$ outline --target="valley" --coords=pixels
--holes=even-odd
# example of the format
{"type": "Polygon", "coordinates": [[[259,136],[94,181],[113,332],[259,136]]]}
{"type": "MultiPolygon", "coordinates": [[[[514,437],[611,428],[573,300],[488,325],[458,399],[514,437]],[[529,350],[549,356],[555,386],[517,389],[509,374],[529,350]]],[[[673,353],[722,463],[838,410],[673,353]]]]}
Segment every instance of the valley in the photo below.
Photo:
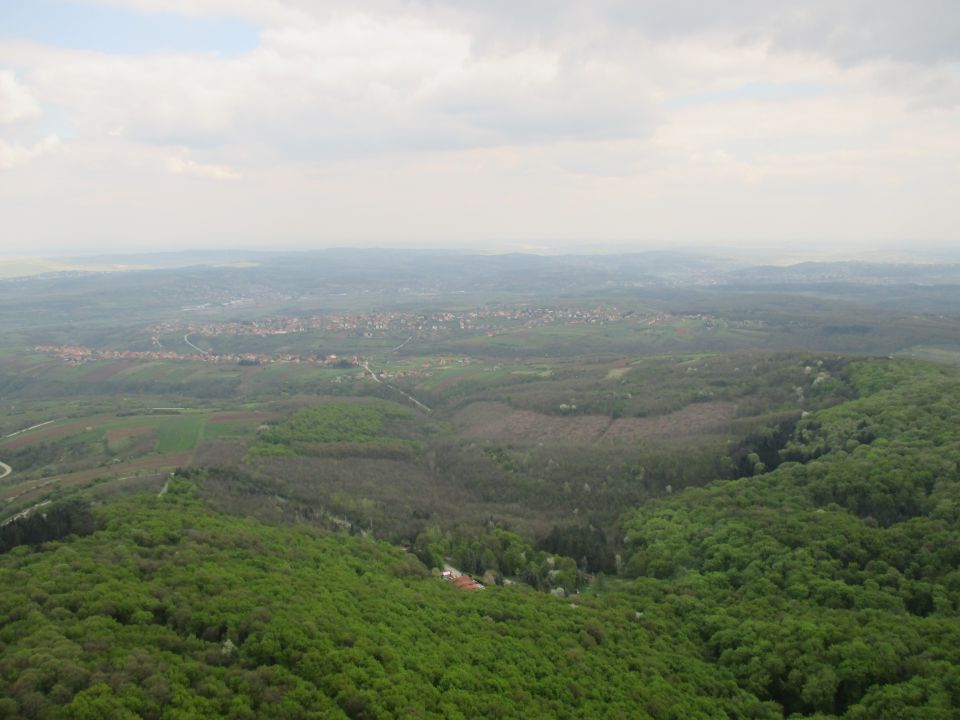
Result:
{"type": "MultiPolygon", "coordinates": [[[[4,656],[0,675],[19,713],[35,701],[37,718],[66,706],[162,718],[173,712],[229,715],[228,695],[247,703],[235,716],[296,717],[308,706],[324,717],[458,716],[451,703],[467,703],[472,716],[615,717],[876,717],[882,706],[943,709],[955,702],[957,612],[954,504],[959,441],[953,421],[960,385],[950,350],[960,319],[847,305],[807,293],[765,296],[747,318],[733,301],[703,312],[697,283],[683,295],[675,278],[661,288],[669,302],[604,297],[522,299],[503,287],[501,302],[466,311],[458,294],[346,313],[317,307],[295,314],[252,303],[213,309],[208,324],[149,318],[178,316],[178,308],[131,303],[126,324],[90,315],[67,327],[54,318],[26,323],[0,310],[7,339],[0,356],[0,458],[12,471],[0,478],[4,656]],[[89,648],[85,660],[61,643],[53,668],[74,663],[73,681],[47,680],[26,648],[60,632],[89,648]],[[469,652],[467,661],[438,639],[435,659],[413,638],[442,626],[469,652]],[[347,612],[336,598],[346,591],[358,615],[342,615],[348,631],[316,626],[316,618],[347,612]],[[465,593],[439,579],[448,566],[486,587],[482,593],[465,593]],[[535,656],[523,681],[493,658],[535,656]],[[125,669],[136,654],[150,683],[139,689],[125,669]],[[887,665],[855,663],[863,648],[888,654],[887,665]],[[587,689],[582,673],[605,677],[603,694],[587,689]],[[115,656],[83,628],[97,621],[115,656]],[[489,693],[495,676],[512,688],[510,697],[489,693]],[[192,572],[175,576],[179,552],[191,558],[192,572]],[[909,357],[935,346],[940,364],[909,357]],[[157,659],[162,647],[176,648],[174,665],[157,659]],[[794,649],[810,625],[817,644],[794,649]],[[107,555],[118,558],[93,575],[87,569],[107,555]],[[138,651],[131,642],[145,628],[152,638],[138,651]]],[[[121,291],[123,274],[99,279],[96,293],[121,291]]],[[[169,281],[160,270],[138,280],[146,289],[169,281]]],[[[189,271],[214,283],[218,272],[189,271]]]]}

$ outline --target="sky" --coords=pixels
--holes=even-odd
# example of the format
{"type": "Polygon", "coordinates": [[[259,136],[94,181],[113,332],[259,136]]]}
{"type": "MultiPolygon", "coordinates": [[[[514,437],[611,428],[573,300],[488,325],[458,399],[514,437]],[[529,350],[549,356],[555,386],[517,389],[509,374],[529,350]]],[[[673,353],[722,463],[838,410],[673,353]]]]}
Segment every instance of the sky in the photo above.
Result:
{"type": "Polygon", "coordinates": [[[300,249],[340,246],[465,248],[493,252],[633,251],[657,248],[781,248],[833,257],[898,249],[960,247],[960,4],[954,0],[725,0],[263,0],[0,0],[0,255],[49,255],[221,248],[300,249]]]}

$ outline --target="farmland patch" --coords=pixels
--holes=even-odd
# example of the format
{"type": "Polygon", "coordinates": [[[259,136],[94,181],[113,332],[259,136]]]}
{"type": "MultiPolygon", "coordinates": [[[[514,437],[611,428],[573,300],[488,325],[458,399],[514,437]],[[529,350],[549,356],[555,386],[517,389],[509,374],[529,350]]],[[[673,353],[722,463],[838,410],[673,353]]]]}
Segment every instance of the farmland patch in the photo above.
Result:
{"type": "Polygon", "coordinates": [[[113,428],[106,431],[105,438],[108,442],[119,442],[135,436],[148,434],[154,429],[149,426],[141,426],[139,427],[113,428]]]}
{"type": "Polygon", "coordinates": [[[87,381],[97,381],[108,380],[121,373],[129,369],[134,365],[130,363],[120,362],[110,362],[108,363],[99,364],[91,370],[83,375],[82,380],[87,381]]]}
{"type": "Polygon", "coordinates": [[[190,451],[195,447],[202,427],[206,419],[205,415],[189,415],[185,416],[174,416],[158,424],[158,451],[162,453],[190,451]]]}
{"type": "Polygon", "coordinates": [[[19,434],[7,440],[1,444],[6,449],[18,449],[39,442],[45,442],[59,440],[77,432],[83,431],[89,423],[81,422],[74,422],[60,425],[55,425],[19,434]]]}

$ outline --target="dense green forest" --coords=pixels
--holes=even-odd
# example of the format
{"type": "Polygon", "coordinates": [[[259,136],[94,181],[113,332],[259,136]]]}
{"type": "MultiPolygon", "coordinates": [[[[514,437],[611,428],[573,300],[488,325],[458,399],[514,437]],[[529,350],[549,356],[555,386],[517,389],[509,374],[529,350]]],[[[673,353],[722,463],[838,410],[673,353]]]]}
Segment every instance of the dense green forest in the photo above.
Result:
{"type": "Polygon", "coordinates": [[[572,603],[515,586],[465,594],[431,575],[415,557],[385,544],[301,529],[278,528],[211,513],[191,498],[192,485],[180,480],[163,497],[122,502],[100,509],[96,534],[32,549],[22,546],[5,555],[0,576],[1,710],[5,717],[125,718],[262,717],[288,718],[487,717],[660,717],[775,716],[774,709],[737,687],[732,674],[700,660],[691,644],[647,631],[625,607],[608,607],[598,597],[572,603]]]}
{"type": "Polygon", "coordinates": [[[623,592],[631,601],[648,609],[651,627],[698,637],[704,657],[733,672],[740,686],[760,698],[777,701],[788,715],[836,714],[853,718],[956,717],[960,703],[960,380],[953,371],[896,362],[866,362],[851,368],[852,382],[860,398],[804,418],[781,454],[786,461],[774,472],[689,491],[637,512],[627,523],[627,575],[637,578],[623,592]]]}
{"type": "MultiPolygon", "coordinates": [[[[409,552],[365,536],[241,519],[210,508],[200,494],[204,484],[258,481],[234,472],[194,470],[172,481],[164,495],[101,500],[93,493],[6,526],[0,576],[0,714],[9,717],[348,717],[899,718],[954,719],[960,709],[960,378],[953,369],[899,360],[863,360],[833,366],[834,374],[810,372],[807,407],[798,418],[759,430],[729,451],[736,477],[666,493],[626,512],[616,561],[597,572],[578,555],[598,539],[588,525],[550,532],[536,547],[500,526],[458,536],[425,521],[409,552]],[[447,557],[475,573],[494,571],[487,590],[460,592],[430,571],[447,557]]],[[[402,430],[409,418],[390,418],[383,405],[340,406],[297,413],[272,428],[262,442],[301,452],[344,419],[344,433],[323,438],[330,443],[375,443],[402,430]]]]}

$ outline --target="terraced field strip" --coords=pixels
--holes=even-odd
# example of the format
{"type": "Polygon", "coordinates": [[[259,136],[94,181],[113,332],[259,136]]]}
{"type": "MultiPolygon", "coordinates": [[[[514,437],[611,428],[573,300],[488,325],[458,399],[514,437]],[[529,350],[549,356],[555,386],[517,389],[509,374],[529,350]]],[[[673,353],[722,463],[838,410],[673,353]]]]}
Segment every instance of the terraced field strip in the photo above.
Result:
{"type": "Polygon", "coordinates": [[[186,452],[151,456],[124,463],[101,467],[30,481],[17,486],[0,491],[0,501],[7,505],[15,501],[25,502],[37,499],[54,486],[59,488],[81,486],[99,479],[110,481],[125,479],[151,473],[171,471],[179,467],[185,467],[191,462],[192,453],[186,452]]]}
{"type": "Polygon", "coordinates": [[[50,420],[45,422],[34,425],[9,434],[4,437],[7,438],[11,438],[22,434],[41,427],[51,424],[55,422],[55,420],[50,420]]]}
{"type": "Polygon", "coordinates": [[[56,421],[49,422],[9,435],[0,442],[0,447],[7,449],[17,449],[38,442],[44,441],[59,440],[73,433],[82,431],[86,426],[83,421],[75,421],[50,427],[51,423],[56,421]],[[36,428],[43,428],[36,432],[27,432],[36,428]]]}

